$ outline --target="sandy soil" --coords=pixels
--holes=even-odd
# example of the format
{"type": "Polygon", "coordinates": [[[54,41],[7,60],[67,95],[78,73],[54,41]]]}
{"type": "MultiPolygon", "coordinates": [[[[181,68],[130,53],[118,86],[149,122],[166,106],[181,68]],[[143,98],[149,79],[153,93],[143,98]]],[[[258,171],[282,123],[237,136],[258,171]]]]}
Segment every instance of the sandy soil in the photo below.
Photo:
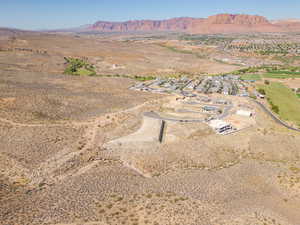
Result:
{"type": "Polygon", "coordinates": [[[275,82],[279,82],[282,83],[287,86],[294,89],[300,88],[300,78],[296,78],[292,79],[294,78],[282,79],[268,79],[270,78],[266,79],[267,80],[275,82]]]}
{"type": "MultiPolygon", "coordinates": [[[[280,225],[298,225],[300,220],[299,210],[300,206],[300,137],[298,133],[290,131],[273,122],[261,109],[241,98],[234,100],[236,108],[245,105],[256,111],[253,126],[248,129],[228,135],[217,135],[204,123],[189,123],[167,122],[164,141],[161,145],[155,138],[159,125],[158,121],[146,120],[143,124],[143,112],[160,111],[170,99],[166,96],[131,91],[127,88],[133,84],[132,80],[120,78],[77,77],[54,74],[63,68],[63,55],[86,55],[93,60],[100,56],[98,68],[105,68],[101,63],[136,64],[127,70],[122,67],[114,72],[139,72],[166,69],[174,71],[180,68],[199,68],[203,62],[192,55],[183,55],[164,48],[143,43],[98,40],[93,38],[89,40],[66,36],[62,38],[55,35],[42,37],[23,36],[15,45],[34,46],[38,49],[46,49],[51,57],[37,53],[5,52],[0,53],[0,158],[0,224],[7,225],[21,224],[36,225],[46,224],[57,225],[93,224],[110,225],[151,225],[212,225],[243,225],[247,224],[280,225]],[[119,140],[126,140],[127,144],[109,146],[119,140]],[[171,63],[174,68],[169,68],[171,63]]],[[[213,64],[209,64],[214,71],[213,64]]]]}
{"type": "Polygon", "coordinates": [[[28,70],[37,72],[44,71],[42,72],[60,73],[64,71],[65,65],[64,57],[79,57],[88,59],[88,61],[96,66],[96,70],[98,74],[105,74],[145,75],[156,75],[165,76],[163,75],[186,73],[191,74],[216,73],[229,72],[239,68],[233,65],[228,65],[214,61],[208,58],[200,58],[192,54],[186,54],[172,51],[160,46],[156,43],[148,42],[114,40],[109,38],[97,37],[85,37],[87,36],[76,37],[69,35],[40,34],[42,35],[29,35],[19,36],[13,41],[10,40],[1,44],[5,48],[13,50],[5,51],[0,51],[0,66],[8,70],[17,69],[21,71],[28,70]],[[26,51],[16,50],[14,49],[26,49],[26,51]]]}

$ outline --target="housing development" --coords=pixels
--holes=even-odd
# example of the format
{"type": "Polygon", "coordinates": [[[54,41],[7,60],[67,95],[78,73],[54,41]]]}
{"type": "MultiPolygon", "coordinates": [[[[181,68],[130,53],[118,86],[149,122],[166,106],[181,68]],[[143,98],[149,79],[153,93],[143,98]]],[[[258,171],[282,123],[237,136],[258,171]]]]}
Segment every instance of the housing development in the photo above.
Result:
{"type": "Polygon", "coordinates": [[[178,1],[119,1],[115,0],[105,1],[29,1],[1,1],[0,23],[14,27],[29,25],[40,29],[34,31],[0,27],[0,225],[300,225],[300,19],[272,19],[300,13],[300,1],[178,1]],[[273,16],[271,20],[263,16],[242,14],[218,14],[203,18],[210,10],[239,11],[242,4],[243,10],[256,8],[273,16]],[[96,18],[102,19],[91,24],[78,27],[50,30],[56,24],[65,27],[81,20],[84,25],[96,18]],[[133,20],[151,15],[155,18],[175,14],[183,17],[160,20],[133,20]],[[189,11],[198,14],[196,18],[181,14],[189,11]],[[126,17],[128,21],[115,22],[126,17]],[[102,21],[111,17],[114,21],[102,21]]]}
{"type": "MultiPolygon", "coordinates": [[[[242,81],[238,75],[224,75],[222,76],[212,76],[202,77],[198,79],[190,79],[186,77],[176,79],[174,78],[166,78],[168,79],[159,78],[153,81],[138,83],[130,88],[131,90],[144,91],[155,93],[173,94],[177,98],[174,102],[174,108],[172,114],[164,117],[164,120],[187,122],[205,122],[215,131],[219,134],[229,134],[248,127],[251,126],[251,122],[247,121],[246,116],[249,121],[254,114],[253,107],[246,103],[241,104],[244,100],[240,98],[235,98],[232,96],[239,97],[250,97],[248,90],[249,82],[242,81]],[[243,117],[241,119],[235,118],[239,125],[236,126],[225,120],[229,117],[231,117],[235,114],[243,117]]],[[[172,105],[171,100],[169,107],[172,105]]]]}
{"type": "Polygon", "coordinates": [[[200,78],[196,79],[188,79],[187,77],[179,78],[180,79],[170,78],[165,79],[161,78],[158,78],[154,81],[139,83],[131,88],[133,90],[147,91],[155,93],[176,93],[188,97],[193,97],[194,93],[198,93],[209,94],[217,93],[225,95],[237,95],[246,97],[249,96],[247,89],[248,84],[240,79],[240,76],[234,75],[225,75],[221,76],[204,76],[200,78]]]}

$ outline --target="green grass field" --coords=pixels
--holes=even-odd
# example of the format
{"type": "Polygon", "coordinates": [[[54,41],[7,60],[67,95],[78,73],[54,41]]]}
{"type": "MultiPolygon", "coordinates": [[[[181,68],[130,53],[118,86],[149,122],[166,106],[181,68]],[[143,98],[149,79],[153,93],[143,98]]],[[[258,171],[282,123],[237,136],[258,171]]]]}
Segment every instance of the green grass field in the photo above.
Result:
{"type": "Polygon", "coordinates": [[[261,75],[259,74],[244,74],[246,75],[242,75],[241,78],[243,80],[261,80],[261,75]]]}
{"type": "Polygon", "coordinates": [[[265,90],[267,98],[269,98],[271,102],[275,105],[279,107],[279,115],[281,119],[292,122],[300,127],[300,103],[299,99],[292,90],[280,83],[275,82],[271,82],[270,85],[258,85],[258,88],[262,88],[265,90]]]}
{"type": "Polygon", "coordinates": [[[265,78],[274,78],[279,79],[294,78],[300,78],[300,77],[299,73],[294,72],[296,73],[289,72],[291,73],[279,73],[269,72],[271,73],[266,73],[262,75],[265,78]]]}
{"type": "Polygon", "coordinates": [[[300,78],[300,73],[296,72],[288,72],[282,73],[285,71],[280,71],[276,72],[270,72],[262,74],[246,74],[241,76],[241,79],[244,80],[261,80],[263,78],[270,78],[279,79],[296,78],[300,78]]]}
{"type": "Polygon", "coordinates": [[[300,98],[300,94],[297,94],[298,98],[300,98]]]}
{"type": "Polygon", "coordinates": [[[85,68],[80,68],[79,70],[78,68],[77,74],[83,76],[87,76],[95,74],[94,73],[94,71],[89,70],[85,68]]]}
{"type": "Polygon", "coordinates": [[[270,73],[276,74],[280,74],[295,75],[300,75],[300,72],[295,72],[282,70],[279,70],[275,71],[271,71],[270,73]]]}

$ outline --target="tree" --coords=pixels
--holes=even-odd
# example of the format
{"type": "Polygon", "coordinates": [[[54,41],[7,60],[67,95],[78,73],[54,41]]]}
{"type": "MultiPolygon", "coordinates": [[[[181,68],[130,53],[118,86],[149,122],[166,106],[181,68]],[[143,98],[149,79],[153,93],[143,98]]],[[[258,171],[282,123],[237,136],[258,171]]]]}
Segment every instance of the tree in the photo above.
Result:
{"type": "Polygon", "coordinates": [[[276,105],[272,105],[272,111],[273,111],[278,114],[279,112],[279,107],[276,105]]]}
{"type": "Polygon", "coordinates": [[[260,88],[259,90],[258,88],[258,92],[263,95],[266,95],[266,93],[264,89],[260,88]]]}

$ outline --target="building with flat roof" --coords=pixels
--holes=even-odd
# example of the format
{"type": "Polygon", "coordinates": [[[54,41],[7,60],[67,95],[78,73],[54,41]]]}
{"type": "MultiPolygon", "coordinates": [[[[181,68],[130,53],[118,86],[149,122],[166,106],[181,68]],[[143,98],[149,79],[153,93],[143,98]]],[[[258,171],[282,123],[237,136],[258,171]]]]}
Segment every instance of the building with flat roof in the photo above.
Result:
{"type": "Polygon", "coordinates": [[[217,120],[212,120],[209,122],[209,126],[218,133],[221,134],[232,129],[232,128],[231,124],[228,123],[222,120],[218,120],[216,119],[217,120]]]}
{"type": "Polygon", "coordinates": [[[217,99],[217,101],[216,99],[214,103],[216,104],[227,105],[228,103],[228,101],[224,99],[217,99]]]}
{"type": "Polygon", "coordinates": [[[238,110],[236,113],[237,115],[249,117],[253,116],[253,113],[250,111],[242,110],[238,110]]]}
{"type": "Polygon", "coordinates": [[[203,106],[202,108],[203,110],[209,112],[218,111],[221,109],[219,107],[213,106],[203,106]]]}

